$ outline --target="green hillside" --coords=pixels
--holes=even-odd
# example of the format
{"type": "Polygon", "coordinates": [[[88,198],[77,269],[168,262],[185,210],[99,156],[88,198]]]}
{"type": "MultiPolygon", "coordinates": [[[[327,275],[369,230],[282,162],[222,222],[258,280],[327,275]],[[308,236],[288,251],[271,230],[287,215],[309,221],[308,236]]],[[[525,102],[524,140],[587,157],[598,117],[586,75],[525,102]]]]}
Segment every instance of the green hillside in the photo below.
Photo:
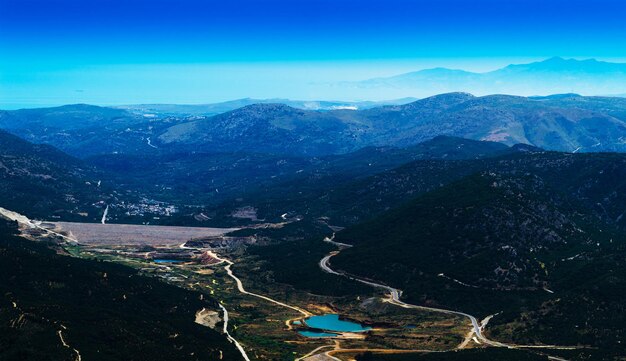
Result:
{"type": "Polygon", "coordinates": [[[115,264],[78,259],[57,254],[54,245],[29,241],[14,235],[15,225],[1,219],[0,226],[0,338],[0,360],[76,360],[76,350],[84,360],[217,360],[221,353],[226,360],[238,360],[242,356],[220,333],[194,323],[194,313],[203,307],[217,309],[215,301],[200,300],[199,294],[168,285],[155,279],[138,276],[135,270],[115,264]],[[58,334],[61,330],[63,339],[71,347],[64,347],[58,334]]]}

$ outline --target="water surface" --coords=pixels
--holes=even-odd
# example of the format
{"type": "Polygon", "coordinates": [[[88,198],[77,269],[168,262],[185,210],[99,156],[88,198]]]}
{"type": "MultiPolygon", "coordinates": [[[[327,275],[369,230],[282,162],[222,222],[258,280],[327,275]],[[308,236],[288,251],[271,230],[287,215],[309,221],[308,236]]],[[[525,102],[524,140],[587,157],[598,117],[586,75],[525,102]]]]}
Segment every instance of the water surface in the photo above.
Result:
{"type": "Polygon", "coordinates": [[[336,334],[323,332],[309,331],[298,331],[299,334],[306,337],[313,338],[320,338],[333,337],[337,337],[338,335],[336,334]]]}
{"type": "Polygon", "coordinates": [[[165,259],[154,259],[153,261],[156,263],[179,263],[183,262],[181,260],[165,259]]]}
{"type": "Polygon", "coordinates": [[[335,314],[327,314],[320,316],[313,316],[305,320],[306,326],[313,328],[339,332],[361,332],[371,330],[371,327],[365,327],[357,323],[345,321],[339,319],[339,315],[335,314]]]}

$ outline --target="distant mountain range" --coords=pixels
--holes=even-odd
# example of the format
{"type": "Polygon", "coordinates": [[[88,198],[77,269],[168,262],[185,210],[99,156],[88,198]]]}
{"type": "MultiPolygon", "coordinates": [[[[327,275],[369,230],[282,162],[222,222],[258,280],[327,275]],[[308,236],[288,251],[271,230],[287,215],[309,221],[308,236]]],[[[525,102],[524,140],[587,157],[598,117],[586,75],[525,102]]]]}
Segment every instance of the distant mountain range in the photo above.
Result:
{"type": "Polygon", "coordinates": [[[626,64],[600,61],[594,59],[580,60],[555,57],[543,61],[524,64],[514,64],[489,72],[479,73],[456,69],[440,68],[427,69],[383,78],[375,78],[362,81],[337,83],[337,86],[345,87],[358,94],[368,90],[386,91],[393,96],[402,96],[402,94],[411,94],[415,96],[427,96],[440,93],[462,91],[479,95],[494,94],[513,94],[526,96],[573,92],[585,95],[601,95],[624,94],[626,90],[626,64]]]}
{"type": "Polygon", "coordinates": [[[496,141],[509,145],[521,143],[536,146],[544,149],[571,152],[626,151],[626,99],[615,97],[585,97],[575,94],[565,94],[540,97],[526,97],[499,95],[477,97],[467,93],[447,93],[400,105],[392,105],[360,110],[345,109],[317,111],[294,108],[283,104],[254,104],[213,116],[182,115],[147,117],[127,110],[81,105],[11,111],[0,111],[0,127],[31,142],[50,144],[79,158],[107,154],[168,154],[184,152],[247,152],[299,156],[318,156],[351,152],[367,146],[385,146],[406,147],[442,135],[478,140],[496,141]]]}
{"type": "Polygon", "coordinates": [[[450,93],[424,99],[404,105],[379,107],[360,111],[341,110],[320,112],[296,109],[280,104],[265,104],[253,105],[215,116],[182,123],[171,127],[157,137],[160,147],[174,149],[214,151],[240,151],[313,155],[345,153],[367,146],[408,146],[441,135],[446,135],[478,140],[498,141],[509,145],[524,143],[551,150],[568,151],[626,151],[626,99],[616,98],[583,97],[572,95],[531,98],[499,95],[479,97],[464,93],[450,93]]]}
{"type": "Polygon", "coordinates": [[[118,106],[115,108],[124,109],[145,116],[165,116],[169,115],[174,116],[187,115],[194,116],[209,116],[227,112],[246,106],[256,104],[283,104],[295,108],[300,109],[320,111],[337,110],[345,109],[350,110],[367,109],[387,105],[400,105],[409,103],[418,100],[412,97],[406,98],[384,101],[311,101],[282,99],[278,98],[274,99],[260,99],[246,98],[218,103],[189,105],[167,104],[146,104],[118,106]]]}

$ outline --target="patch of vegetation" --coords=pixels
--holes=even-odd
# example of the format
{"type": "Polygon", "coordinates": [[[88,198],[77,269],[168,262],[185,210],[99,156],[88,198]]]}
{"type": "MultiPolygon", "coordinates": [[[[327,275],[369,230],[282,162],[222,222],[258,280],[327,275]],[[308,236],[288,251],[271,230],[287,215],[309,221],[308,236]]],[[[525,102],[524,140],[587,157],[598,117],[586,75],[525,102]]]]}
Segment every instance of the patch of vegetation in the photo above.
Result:
{"type": "Polygon", "coordinates": [[[247,252],[251,255],[259,257],[262,270],[267,273],[271,281],[292,285],[299,289],[320,295],[339,296],[348,296],[358,294],[370,294],[373,289],[362,284],[340,277],[323,272],[319,267],[319,260],[330,252],[336,250],[336,246],[322,241],[327,236],[331,236],[331,231],[326,226],[312,225],[307,226],[305,222],[297,222],[281,229],[265,230],[262,235],[269,241],[274,240],[273,244],[262,246],[255,246],[248,248],[247,252]],[[301,232],[303,228],[312,232],[301,232]]]}
{"type": "Polygon", "coordinates": [[[217,360],[221,353],[226,361],[240,359],[240,354],[220,333],[194,323],[195,312],[204,307],[216,309],[217,305],[213,300],[200,299],[199,294],[166,284],[156,279],[139,276],[134,269],[112,263],[78,259],[57,254],[53,249],[57,244],[28,241],[15,235],[15,225],[2,220],[0,227],[0,304],[0,360],[75,360],[75,348],[84,360],[217,360]],[[59,330],[69,347],[64,346],[58,334],[59,330]]]}
{"type": "Polygon", "coordinates": [[[588,199],[579,198],[581,190],[573,197],[562,189],[553,188],[549,174],[514,174],[502,172],[485,172],[474,175],[430,193],[370,221],[338,233],[337,241],[356,244],[335,257],[335,266],[350,272],[386,282],[405,291],[403,295],[409,302],[458,309],[480,316],[505,311],[493,320],[500,325],[492,335],[496,338],[503,337],[522,344],[546,343],[564,345],[587,345],[600,348],[609,355],[624,354],[620,342],[626,315],[621,297],[625,281],[623,253],[626,248],[626,240],[620,224],[610,223],[587,206],[588,199]]]}

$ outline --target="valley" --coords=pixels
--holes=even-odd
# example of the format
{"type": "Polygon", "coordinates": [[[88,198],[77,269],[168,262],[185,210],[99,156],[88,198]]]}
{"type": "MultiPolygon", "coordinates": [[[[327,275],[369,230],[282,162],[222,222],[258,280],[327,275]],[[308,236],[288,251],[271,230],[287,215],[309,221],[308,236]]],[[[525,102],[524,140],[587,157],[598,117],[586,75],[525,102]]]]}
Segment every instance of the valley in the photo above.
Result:
{"type": "MultiPolygon", "coordinates": [[[[47,145],[34,144],[7,133],[0,133],[2,149],[1,216],[21,223],[19,235],[60,257],[85,261],[84,268],[116,265],[144,280],[149,280],[193,294],[200,301],[182,315],[186,327],[200,327],[216,336],[214,352],[235,352],[234,360],[300,360],[435,359],[441,354],[451,357],[491,359],[616,360],[622,357],[622,305],[620,293],[626,280],[622,255],[625,245],[626,157],[618,152],[592,153],[582,148],[570,153],[543,149],[531,144],[511,144],[441,135],[419,142],[394,139],[390,145],[372,139],[319,153],[324,141],[311,147],[285,135],[284,121],[319,116],[331,122],[309,134],[312,140],[320,130],[338,135],[334,116],[362,116],[351,110],[312,112],[264,104],[215,116],[216,128],[245,124],[263,128],[291,145],[274,144],[281,152],[259,146],[259,152],[227,145],[241,142],[239,131],[217,140],[210,137],[202,119],[129,118],[119,109],[108,115],[102,109],[82,108],[81,117],[94,111],[123,126],[157,121],[170,136],[192,127],[209,138],[191,141],[183,147],[158,142],[151,132],[147,152],[133,150],[132,137],[119,135],[127,152],[86,153],[78,159],[47,145]],[[215,152],[206,151],[216,141],[224,146],[215,152]]],[[[407,112],[416,106],[421,116],[470,107],[497,100],[507,107],[511,98],[479,98],[464,94],[448,94],[403,105],[366,109],[361,112],[407,112]]],[[[603,106],[603,113],[621,117],[621,101],[570,97],[539,100],[517,99],[516,112],[522,109],[585,102],[588,111],[603,106]]],[[[78,350],[82,359],[94,354],[77,345],[66,329],[53,331],[65,351],[78,350]]],[[[63,119],[66,109],[61,114],[33,111],[39,121],[63,119]]],[[[83,140],[64,139],[66,149],[83,146],[83,140]]],[[[93,139],[107,135],[109,131],[98,127],[93,139]]],[[[126,291],[113,298],[126,301],[126,291]]],[[[414,126],[422,121],[405,119],[414,126]]],[[[173,330],[166,337],[179,338],[173,330]]]]}
{"type": "Polygon", "coordinates": [[[0,0],[0,361],[626,361],[626,1],[614,0],[227,0],[0,0]]]}
{"type": "MultiPolygon", "coordinates": [[[[169,245],[158,241],[148,243],[140,237],[133,243],[122,237],[117,242],[111,241],[119,232],[103,232],[103,241],[79,241],[69,244],[64,248],[71,254],[81,258],[96,259],[119,263],[139,270],[141,274],[161,279],[176,286],[198,291],[220,301],[221,319],[232,340],[240,350],[244,359],[288,359],[306,354],[318,347],[327,344],[326,339],[309,338],[300,334],[307,330],[306,319],[316,314],[339,312],[344,317],[356,317],[377,326],[369,333],[381,339],[375,345],[380,348],[399,334],[405,335],[401,345],[422,344],[440,348],[458,336],[454,336],[461,325],[456,325],[459,320],[448,320],[448,317],[426,316],[397,313],[390,309],[383,315],[372,316],[368,311],[360,311],[353,300],[331,298],[289,291],[288,296],[282,293],[286,291],[282,286],[270,283],[258,285],[262,281],[252,276],[238,277],[242,269],[247,270],[242,274],[254,274],[254,262],[233,252],[232,244],[225,247],[198,247],[198,240],[192,240],[189,247],[185,241],[178,245],[174,239],[169,245]],[[432,326],[409,329],[393,328],[395,323],[420,323],[419,319],[432,320],[432,326]],[[443,341],[437,340],[440,336],[433,335],[434,340],[422,340],[422,334],[429,329],[444,331],[443,341]],[[246,284],[253,284],[261,293],[248,291],[246,284]],[[410,336],[419,330],[419,334],[410,336]]],[[[365,336],[351,332],[330,333],[333,344],[339,341],[350,349],[371,348],[370,343],[365,341],[365,336]]],[[[150,228],[162,228],[158,226],[139,226],[145,229],[137,234],[147,234],[150,228]]],[[[196,232],[203,232],[194,228],[196,232]]]]}
{"type": "MultiPolygon", "coordinates": [[[[257,284],[263,280],[253,276],[256,262],[237,251],[236,243],[232,244],[222,236],[235,229],[212,229],[152,226],[35,222],[17,213],[2,209],[2,215],[18,222],[24,236],[39,242],[48,237],[57,237],[63,241],[59,246],[74,257],[119,263],[139,270],[140,274],[158,278],[177,287],[193,290],[219,300],[219,310],[211,311],[216,321],[208,321],[208,326],[217,330],[218,323],[223,323],[223,331],[239,351],[244,360],[259,359],[281,359],[312,360],[321,355],[330,359],[341,359],[342,355],[359,354],[364,352],[389,354],[446,352],[488,346],[512,349],[547,349],[577,350],[579,346],[527,345],[512,345],[490,340],[483,333],[492,315],[479,322],[476,318],[465,313],[408,304],[400,300],[402,292],[388,286],[333,270],[328,261],[339,252],[333,251],[318,262],[321,270],[387,292],[386,296],[374,297],[366,291],[360,296],[370,305],[368,310],[354,300],[305,294],[271,283],[257,284]],[[334,330],[329,325],[317,326],[310,318],[339,312],[343,318],[357,320],[373,326],[355,330],[351,328],[334,330]],[[272,296],[248,291],[243,281],[272,296]],[[232,266],[246,270],[244,280],[235,275],[232,266]],[[228,255],[237,261],[232,261],[219,254],[228,255]],[[215,238],[223,238],[216,244],[215,238]],[[290,352],[282,351],[286,347],[290,352]]],[[[351,247],[333,240],[334,236],[323,241],[343,249],[351,247]]],[[[196,313],[196,323],[205,324],[197,318],[207,309],[203,308],[196,313]]]]}

